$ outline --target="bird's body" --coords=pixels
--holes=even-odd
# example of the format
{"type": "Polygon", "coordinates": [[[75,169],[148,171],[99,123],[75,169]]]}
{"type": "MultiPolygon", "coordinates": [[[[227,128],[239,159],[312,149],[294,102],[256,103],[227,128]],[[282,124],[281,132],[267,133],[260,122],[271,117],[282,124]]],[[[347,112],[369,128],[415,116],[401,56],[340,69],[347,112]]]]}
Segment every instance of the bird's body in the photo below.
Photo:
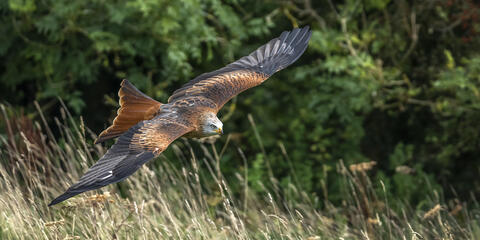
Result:
{"type": "Polygon", "coordinates": [[[274,39],[250,54],[218,70],[200,75],[183,86],[172,94],[166,104],[159,103],[142,93],[126,80],[122,82],[119,94],[120,107],[112,125],[100,134],[95,143],[99,143],[112,138],[119,137],[117,141],[98,162],[93,165],[82,177],[63,194],[52,201],[49,206],[56,204],[83,192],[99,188],[109,184],[121,181],[132,174],[145,163],[160,154],[176,139],[180,137],[200,138],[223,133],[223,124],[216,115],[226,102],[243,91],[260,84],[273,74],[293,63],[302,55],[306,48],[311,35],[309,27],[282,33],[280,37],[274,39]]]}

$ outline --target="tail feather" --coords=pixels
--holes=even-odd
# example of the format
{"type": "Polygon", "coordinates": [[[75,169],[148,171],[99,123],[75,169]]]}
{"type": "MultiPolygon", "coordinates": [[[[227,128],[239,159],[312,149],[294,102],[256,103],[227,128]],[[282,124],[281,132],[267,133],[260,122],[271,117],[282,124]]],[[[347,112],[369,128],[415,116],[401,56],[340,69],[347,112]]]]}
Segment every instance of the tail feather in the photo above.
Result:
{"type": "Polygon", "coordinates": [[[118,109],[116,118],[114,120],[112,125],[102,132],[96,140],[95,143],[100,143],[112,138],[118,137],[125,132],[131,127],[141,121],[152,119],[160,110],[162,104],[154,100],[141,92],[126,79],[121,82],[121,87],[118,93],[119,97],[120,108],[118,109]]]}

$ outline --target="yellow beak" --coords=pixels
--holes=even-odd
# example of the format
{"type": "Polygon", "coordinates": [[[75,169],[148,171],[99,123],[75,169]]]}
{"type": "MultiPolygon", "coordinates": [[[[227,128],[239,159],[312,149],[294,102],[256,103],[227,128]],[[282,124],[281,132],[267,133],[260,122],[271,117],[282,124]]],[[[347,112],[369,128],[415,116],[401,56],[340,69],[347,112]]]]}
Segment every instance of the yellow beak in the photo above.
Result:
{"type": "Polygon", "coordinates": [[[224,134],[223,133],[223,132],[222,128],[219,128],[215,131],[220,135],[224,134]]]}

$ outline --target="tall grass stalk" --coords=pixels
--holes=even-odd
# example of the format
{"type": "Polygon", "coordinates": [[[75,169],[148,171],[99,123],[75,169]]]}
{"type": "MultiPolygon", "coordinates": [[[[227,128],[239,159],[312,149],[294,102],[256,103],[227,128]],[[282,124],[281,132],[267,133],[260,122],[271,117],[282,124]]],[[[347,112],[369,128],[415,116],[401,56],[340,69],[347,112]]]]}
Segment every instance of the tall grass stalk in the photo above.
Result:
{"type": "MultiPolygon", "coordinates": [[[[282,188],[272,175],[271,182],[258,184],[264,187],[264,194],[250,191],[247,168],[248,156],[244,155],[242,149],[237,149],[243,160],[244,170],[238,171],[235,178],[244,189],[238,193],[231,192],[230,185],[222,174],[220,162],[224,152],[230,149],[211,141],[179,140],[171,146],[177,159],[158,158],[155,164],[147,164],[122,184],[108,186],[96,192],[88,192],[51,208],[47,207],[49,200],[61,193],[107,150],[102,146],[88,144],[96,136],[85,127],[82,121],[72,118],[64,107],[61,111],[61,117],[54,119],[57,129],[50,129],[38,105],[41,123],[27,124],[2,104],[1,110],[7,134],[0,136],[0,239],[309,239],[480,239],[479,209],[476,200],[470,211],[464,203],[458,202],[452,206],[443,202],[432,191],[429,205],[431,209],[419,210],[405,202],[402,210],[395,212],[389,207],[385,190],[378,196],[368,175],[369,168],[375,168],[374,163],[348,166],[339,161],[337,171],[343,178],[344,197],[341,204],[334,205],[325,197],[319,198],[301,190],[298,181],[282,188]],[[192,144],[198,144],[203,151],[201,155],[195,153],[192,144]],[[185,163],[179,168],[173,161],[185,163]],[[55,140],[53,132],[62,137],[55,140]],[[276,189],[274,194],[268,189],[276,189]],[[220,153],[215,149],[222,149],[220,153]]],[[[284,146],[279,144],[287,162],[292,162],[284,146]]],[[[258,142],[262,145],[259,133],[254,129],[258,142]]],[[[255,129],[253,117],[249,116],[250,121],[255,129]]],[[[267,154],[262,146],[262,154],[267,154]]]]}

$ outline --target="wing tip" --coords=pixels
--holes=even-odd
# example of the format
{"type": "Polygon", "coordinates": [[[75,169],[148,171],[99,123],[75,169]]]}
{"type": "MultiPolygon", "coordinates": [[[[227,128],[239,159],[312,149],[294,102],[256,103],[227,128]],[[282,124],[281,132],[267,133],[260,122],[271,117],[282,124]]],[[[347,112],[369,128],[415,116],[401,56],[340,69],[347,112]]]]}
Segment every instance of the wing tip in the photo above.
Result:
{"type": "Polygon", "coordinates": [[[309,41],[311,37],[312,31],[309,25],[307,25],[301,28],[295,28],[289,31],[284,31],[279,37],[272,40],[260,48],[249,56],[253,55],[255,53],[261,49],[266,47],[268,45],[272,45],[267,49],[272,49],[273,52],[264,55],[268,55],[270,56],[261,60],[255,67],[260,67],[260,71],[268,75],[272,75],[272,74],[285,68],[295,62],[305,51],[308,46],[309,41]]]}
{"type": "Polygon", "coordinates": [[[48,207],[50,207],[57,204],[62,202],[74,196],[80,194],[78,193],[74,193],[67,190],[67,191],[53,200],[48,204],[48,207]]]}

